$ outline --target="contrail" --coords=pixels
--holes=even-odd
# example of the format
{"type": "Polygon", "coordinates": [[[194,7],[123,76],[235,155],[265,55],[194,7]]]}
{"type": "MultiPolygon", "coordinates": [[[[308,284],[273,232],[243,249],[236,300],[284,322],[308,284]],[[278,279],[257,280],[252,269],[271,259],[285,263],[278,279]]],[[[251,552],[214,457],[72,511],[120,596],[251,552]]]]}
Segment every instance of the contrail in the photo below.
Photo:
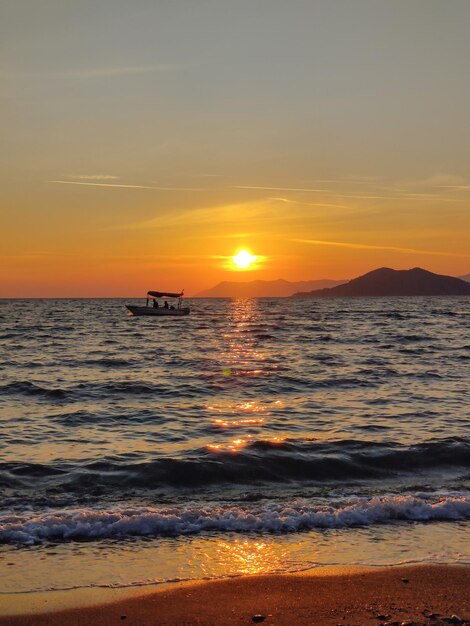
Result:
{"type": "Polygon", "coordinates": [[[200,191],[200,188],[165,187],[121,184],[101,183],[85,182],[73,181],[53,180],[47,182],[52,183],[62,184],[81,185],[92,186],[109,187],[126,188],[141,189],[147,189],[167,191],[200,191]]]}
{"type": "Polygon", "coordinates": [[[317,245],[321,245],[345,247],[355,249],[386,250],[411,254],[424,254],[442,256],[450,256],[470,258],[470,255],[466,254],[438,251],[407,248],[392,246],[386,246],[362,244],[343,242],[330,241],[306,239],[293,239],[292,241],[317,245]]]}

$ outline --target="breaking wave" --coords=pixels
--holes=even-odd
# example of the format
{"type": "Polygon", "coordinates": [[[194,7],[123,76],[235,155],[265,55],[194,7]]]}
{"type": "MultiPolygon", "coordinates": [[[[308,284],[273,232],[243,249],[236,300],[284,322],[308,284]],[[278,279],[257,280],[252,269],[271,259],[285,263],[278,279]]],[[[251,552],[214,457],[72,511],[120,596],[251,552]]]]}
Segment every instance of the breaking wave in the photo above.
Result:
{"type": "Polygon", "coordinates": [[[312,482],[317,483],[380,480],[418,472],[441,472],[447,469],[467,470],[470,466],[470,442],[462,438],[449,438],[441,440],[433,440],[412,446],[356,440],[325,441],[291,440],[254,440],[235,450],[223,445],[186,451],[183,457],[163,457],[150,459],[146,456],[126,455],[103,458],[99,460],[84,459],[81,463],[60,461],[51,464],[18,462],[0,463],[0,488],[32,489],[36,492],[43,489],[79,494],[100,488],[116,494],[128,489],[157,489],[165,487],[187,488],[211,485],[252,485],[258,483],[312,482]]]}
{"type": "Polygon", "coordinates": [[[57,542],[120,538],[192,535],[204,532],[261,533],[290,533],[315,529],[330,529],[356,527],[398,522],[426,522],[450,520],[464,520],[470,518],[470,496],[450,496],[434,497],[422,496],[388,496],[345,500],[334,503],[316,503],[305,500],[297,500],[290,503],[265,503],[260,506],[247,507],[220,505],[169,507],[162,508],[146,507],[127,508],[121,507],[105,510],[85,508],[35,514],[26,513],[0,516],[0,543],[29,545],[52,541],[57,542]]]}

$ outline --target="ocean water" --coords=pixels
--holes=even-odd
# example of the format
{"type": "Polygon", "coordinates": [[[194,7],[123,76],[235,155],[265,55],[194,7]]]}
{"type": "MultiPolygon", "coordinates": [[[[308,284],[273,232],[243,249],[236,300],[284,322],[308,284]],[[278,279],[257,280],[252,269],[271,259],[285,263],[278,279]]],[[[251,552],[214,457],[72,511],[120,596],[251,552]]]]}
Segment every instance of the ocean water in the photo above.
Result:
{"type": "Polygon", "coordinates": [[[379,565],[426,561],[469,564],[470,475],[469,396],[470,364],[470,297],[370,298],[345,300],[223,299],[192,300],[192,315],[181,319],[128,318],[124,300],[0,300],[0,339],[2,350],[0,393],[0,574],[4,593],[100,585],[123,586],[250,573],[299,570],[336,563],[379,565]]]}

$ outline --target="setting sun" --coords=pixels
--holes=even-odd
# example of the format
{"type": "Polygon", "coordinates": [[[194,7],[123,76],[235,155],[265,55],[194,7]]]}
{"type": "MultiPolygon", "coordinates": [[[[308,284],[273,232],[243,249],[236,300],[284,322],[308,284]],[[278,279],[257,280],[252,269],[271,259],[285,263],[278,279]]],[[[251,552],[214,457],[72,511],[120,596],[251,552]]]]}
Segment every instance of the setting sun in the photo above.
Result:
{"type": "Polygon", "coordinates": [[[231,258],[238,269],[247,269],[257,258],[257,256],[252,256],[249,252],[245,250],[240,250],[236,255],[231,258]]]}

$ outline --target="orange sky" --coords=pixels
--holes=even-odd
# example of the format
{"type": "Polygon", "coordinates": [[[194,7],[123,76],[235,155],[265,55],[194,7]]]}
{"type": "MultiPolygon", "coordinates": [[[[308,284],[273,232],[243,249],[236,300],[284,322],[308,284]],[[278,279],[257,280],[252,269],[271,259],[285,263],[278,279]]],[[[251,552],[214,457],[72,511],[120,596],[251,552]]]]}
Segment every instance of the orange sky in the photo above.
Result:
{"type": "Polygon", "coordinates": [[[91,11],[77,3],[57,12],[53,1],[31,2],[9,5],[1,24],[3,97],[0,114],[5,129],[1,172],[0,297],[109,296],[142,296],[148,289],[185,290],[189,296],[222,280],[351,278],[382,265],[400,269],[418,266],[456,276],[470,273],[470,131],[467,118],[470,89],[467,66],[470,46],[465,25],[470,17],[469,4],[414,3],[381,3],[359,0],[352,6],[341,2],[287,3],[278,1],[199,3],[119,3],[103,0],[91,11]],[[227,260],[242,247],[261,258],[249,271],[239,271],[227,260]]]}
{"type": "MultiPolygon", "coordinates": [[[[40,216],[30,215],[15,237],[8,236],[2,246],[2,290],[5,296],[110,296],[142,295],[148,289],[185,289],[189,295],[223,280],[277,279],[302,280],[321,278],[350,278],[380,266],[403,268],[421,266],[437,272],[459,275],[470,270],[464,203],[457,192],[448,204],[452,211],[452,228],[448,228],[440,214],[429,212],[429,199],[404,197],[404,191],[388,191],[390,198],[377,199],[376,195],[382,193],[369,183],[349,197],[332,192],[284,192],[282,197],[267,197],[264,191],[240,191],[243,201],[226,205],[208,204],[149,218],[143,209],[157,201],[150,191],[129,191],[57,185],[46,197],[58,195],[57,207],[69,202],[82,205],[88,209],[64,216],[61,210],[48,208],[49,219],[45,222],[40,216]],[[128,194],[129,212],[122,210],[104,219],[99,210],[101,203],[110,201],[105,194],[128,194]],[[259,257],[249,270],[239,271],[229,257],[243,247],[259,257]],[[141,217],[136,207],[140,201],[143,205],[141,217]],[[340,200],[348,204],[335,206],[340,200]]],[[[436,208],[442,205],[441,192],[437,192],[436,208]]],[[[201,194],[224,195],[225,190],[201,194]]]]}

